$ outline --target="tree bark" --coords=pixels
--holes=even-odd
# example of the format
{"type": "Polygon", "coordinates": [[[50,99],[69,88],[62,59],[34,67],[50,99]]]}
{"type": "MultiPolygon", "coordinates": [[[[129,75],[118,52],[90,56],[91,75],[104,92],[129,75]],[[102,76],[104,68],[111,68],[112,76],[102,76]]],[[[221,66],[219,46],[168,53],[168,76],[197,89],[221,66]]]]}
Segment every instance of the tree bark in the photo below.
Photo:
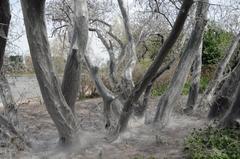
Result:
{"type": "Polygon", "coordinates": [[[0,94],[4,108],[4,115],[0,114],[0,125],[6,128],[10,133],[14,135],[14,137],[17,137],[17,142],[19,141],[19,143],[15,143],[19,146],[24,147],[24,146],[31,147],[30,143],[17,131],[15,127],[18,123],[17,118],[17,112],[16,105],[13,99],[9,85],[4,73],[3,74],[2,69],[7,40],[11,16],[9,1],[7,0],[1,0],[0,3],[0,94]]]}
{"type": "Polygon", "coordinates": [[[88,29],[91,31],[95,31],[96,32],[98,37],[101,41],[105,47],[108,53],[109,57],[109,76],[112,89],[113,88],[115,88],[118,83],[116,71],[117,71],[116,68],[117,64],[115,63],[117,63],[117,59],[115,57],[113,49],[112,43],[109,39],[109,44],[107,41],[101,33],[100,30],[93,28],[88,29]]]}
{"type": "Polygon", "coordinates": [[[44,17],[45,13],[45,0],[34,0],[36,1],[28,0],[21,0],[22,9],[23,13],[24,20],[29,46],[34,68],[40,88],[43,98],[45,104],[48,112],[53,120],[56,126],[59,133],[60,143],[67,144],[72,143],[77,131],[77,124],[74,116],[63,95],[61,90],[59,81],[54,71],[53,65],[51,60],[50,49],[48,40],[47,35],[47,31],[44,17]]]}
{"type": "Polygon", "coordinates": [[[181,32],[188,14],[189,10],[193,4],[193,0],[184,0],[179,13],[176,20],[172,30],[169,36],[164,43],[152,64],[151,65],[146,72],[144,76],[140,82],[136,85],[129,95],[129,96],[123,107],[121,115],[116,128],[115,129],[112,133],[112,135],[109,140],[114,140],[118,137],[119,133],[123,132],[126,129],[129,118],[132,113],[133,109],[133,103],[137,102],[137,101],[142,94],[145,90],[147,86],[157,72],[159,68],[162,64],[164,60],[164,59],[175,43],[181,32]]]}
{"type": "Polygon", "coordinates": [[[188,43],[186,49],[183,54],[173,77],[170,84],[169,88],[165,94],[161,97],[157,107],[156,116],[155,114],[154,122],[160,122],[162,126],[164,126],[169,122],[171,114],[176,103],[176,102],[180,96],[186,80],[188,74],[192,65],[194,59],[196,55],[200,48],[202,42],[204,30],[205,26],[207,22],[207,15],[208,5],[207,0],[202,0],[197,3],[197,7],[195,21],[195,25],[193,29],[188,43]]]}
{"type": "Polygon", "coordinates": [[[4,115],[6,116],[9,121],[15,125],[17,125],[17,114],[16,103],[14,101],[10,87],[7,79],[6,78],[4,73],[2,72],[1,71],[0,78],[0,92],[1,100],[3,104],[4,108],[4,115]]]}
{"type": "Polygon", "coordinates": [[[240,37],[240,33],[238,33],[238,34],[233,40],[228,49],[226,49],[225,55],[221,61],[218,65],[217,69],[216,69],[214,77],[211,81],[204,94],[199,105],[200,107],[209,105],[209,104],[211,105],[212,100],[213,102],[213,97],[217,87],[221,81],[222,81],[224,72],[226,67],[235,51],[239,43],[240,37]]]}
{"type": "MultiPolygon", "coordinates": [[[[93,66],[91,63],[91,62],[87,55],[84,56],[84,57],[90,73],[93,80],[95,84],[96,88],[98,92],[101,96],[103,100],[104,104],[103,111],[104,111],[105,123],[105,128],[109,128],[110,124],[111,125],[110,121],[111,111],[111,105],[115,98],[114,94],[104,85],[101,79],[98,74],[98,68],[93,66]]],[[[115,108],[116,107],[112,108],[115,109],[115,108]]]]}
{"type": "Polygon", "coordinates": [[[235,87],[238,87],[236,91],[234,99],[232,104],[228,111],[226,113],[222,120],[221,119],[220,125],[224,127],[232,127],[234,125],[234,121],[238,118],[240,117],[240,84],[237,84],[239,85],[235,87]]]}
{"type": "Polygon", "coordinates": [[[126,51],[125,56],[126,54],[125,60],[126,58],[126,66],[125,64],[123,79],[122,84],[125,95],[124,95],[126,99],[132,90],[134,86],[133,78],[132,74],[136,64],[137,60],[136,50],[135,45],[134,39],[132,34],[129,22],[129,15],[128,15],[126,7],[124,5],[123,0],[118,0],[118,4],[122,15],[125,31],[127,39],[126,51]]]}
{"type": "Polygon", "coordinates": [[[199,93],[200,85],[201,74],[202,60],[202,43],[196,55],[193,65],[192,77],[192,81],[191,84],[187,101],[185,112],[188,113],[190,111],[192,111],[195,106],[196,106],[199,93]]]}
{"type": "Polygon", "coordinates": [[[213,99],[214,100],[210,103],[209,104],[210,110],[208,116],[209,120],[210,119],[222,118],[227,110],[228,110],[234,100],[234,93],[235,93],[240,80],[240,63],[239,61],[237,65],[235,68],[224,82],[221,88],[217,93],[213,99]]]}
{"type": "Polygon", "coordinates": [[[158,72],[151,81],[146,88],[146,89],[143,96],[143,100],[141,104],[140,103],[139,107],[134,108],[134,115],[139,116],[137,117],[142,117],[144,114],[145,110],[146,110],[148,105],[149,97],[151,94],[152,87],[154,83],[163,73],[171,68],[171,66],[175,60],[176,59],[174,59],[169,62],[169,63],[164,66],[160,68],[158,72]]]}
{"type": "Polygon", "coordinates": [[[7,80],[4,73],[1,71],[3,64],[3,62],[5,51],[7,40],[9,28],[11,17],[10,7],[9,2],[8,0],[3,0],[5,1],[0,1],[0,94],[4,108],[5,114],[11,122],[15,123],[17,122],[16,115],[16,105],[13,99],[11,91],[7,80]]]}
{"type": "Polygon", "coordinates": [[[84,0],[74,0],[74,27],[72,36],[70,53],[69,53],[66,65],[65,67],[63,79],[61,88],[66,101],[70,108],[72,109],[73,113],[75,113],[75,104],[79,91],[80,78],[81,70],[81,66],[82,58],[85,52],[87,44],[88,38],[88,17],[87,2],[84,0]]]}
{"type": "Polygon", "coordinates": [[[7,40],[9,28],[11,17],[9,1],[7,0],[1,0],[0,3],[0,71],[3,65],[3,62],[4,56],[7,40]]]}

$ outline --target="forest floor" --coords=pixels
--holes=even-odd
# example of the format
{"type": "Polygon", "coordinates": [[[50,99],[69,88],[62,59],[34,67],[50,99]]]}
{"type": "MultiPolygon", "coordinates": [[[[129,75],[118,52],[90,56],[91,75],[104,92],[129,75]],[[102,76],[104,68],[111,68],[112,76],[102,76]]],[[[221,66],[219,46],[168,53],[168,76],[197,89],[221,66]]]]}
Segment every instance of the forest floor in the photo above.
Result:
{"type": "MultiPolygon", "coordinates": [[[[34,143],[32,150],[18,151],[10,147],[0,147],[0,158],[7,159],[19,159],[17,158],[26,159],[136,159],[147,159],[150,157],[154,157],[157,159],[180,159],[184,158],[184,138],[195,128],[200,128],[205,126],[206,121],[204,117],[191,115],[191,116],[184,115],[181,108],[186,101],[186,97],[182,97],[179,101],[173,114],[172,119],[167,127],[160,129],[156,126],[149,124],[143,124],[134,128],[129,129],[119,137],[121,138],[115,142],[110,143],[105,140],[106,132],[104,129],[104,122],[102,114],[101,102],[101,98],[84,100],[77,103],[76,110],[82,132],[79,139],[80,143],[67,150],[58,147],[57,144],[58,136],[56,129],[45,108],[45,107],[38,102],[33,102],[19,106],[19,119],[24,127],[23,133],[25,134],[30,141],[34,143]]],[[[149,101],[149,106],[146,115],[146,121],[150,120],[154,114],[156,105],[159,98],[154,98],[149,101]]]]}

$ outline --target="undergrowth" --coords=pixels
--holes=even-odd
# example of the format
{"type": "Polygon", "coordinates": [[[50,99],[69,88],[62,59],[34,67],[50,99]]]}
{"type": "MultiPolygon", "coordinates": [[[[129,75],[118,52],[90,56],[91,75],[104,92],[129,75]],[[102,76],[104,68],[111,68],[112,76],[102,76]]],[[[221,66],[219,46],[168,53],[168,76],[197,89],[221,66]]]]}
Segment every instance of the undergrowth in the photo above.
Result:
{"type": "MultiPolygon", "coordinates": [[[[154,86],[151,92],[152,96],[160,96],[164,94],[164,93],[168,88],[169,83],[162,83],[164,84],[160,84],[156,86],[154,86]]],[[[207,77],[203,77],[205,76],[201,77],[200,84],[199,93],[203,93],[206,89],[208,85],[209,81],[209,78],[207,77]]],[[[191,82],[190,81],[186,81],[185,85],[184,86],[182,91],[182,95],[188,95],[191,84],[191,82]]]]}
{"type": "Polygon", "coordinates": [[[239,159],[240,157],[240,133],[239,129],[220,129],[209,127],[208,128],[195,130],[186,138],[185,143],[185,151],[187,155],[187,158],[192,159],[239,159]]]}

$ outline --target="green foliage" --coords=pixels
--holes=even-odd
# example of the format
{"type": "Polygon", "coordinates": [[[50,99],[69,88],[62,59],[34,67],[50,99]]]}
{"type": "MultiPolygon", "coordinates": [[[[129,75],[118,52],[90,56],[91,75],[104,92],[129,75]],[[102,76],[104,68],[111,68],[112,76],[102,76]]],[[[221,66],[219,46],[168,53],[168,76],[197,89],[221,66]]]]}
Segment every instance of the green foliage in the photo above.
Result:
{"type": "Polygon", "coordinates": [[[185,143],[185,151],[187,155],[187,158],[196,159],[239,159],[240,155],[240,131],[237,129],[218,129],[210,127],[203,129],[195,130],[186,138],[185,143]]]}
{"type": "Polygon", "coordinates": [[[154,96],[161,96],[168,88],[168,83],[163,83],[165,84],[161,84],[153,86],[152,90],[151,91],[151,95],[154,96]]]}
{"type": "Polygon", "coordinates": [[[148,39],[146,43],[148,48],[149,56],[152,60],[153,60],[158,52],[160,47],[161,47],[162,43],[162,37],[157,35],[156,36],[152,36],[148,39]]]}
{"type": "Polygon", "coordinates": [[[230,43],[233,36],[232,33],[226,31],[214,25],[209,25],[209,26],[208,30],[204,33],[203,48],[203,54],[202,58],[203,62],[204,65],[209,64],[217,64],[223,55],[225,50],[228,46],[230,43]]]}
{"type": "MultiPolygon", "coordinates": [[[[206,76],[202,76],[200,80],[200,84],[199,93],[203,93],[206,89],[208,85],[209,81],[209,78],[206,76]]],[[[182,95],[188,95],[190,89],[191,83],[190,81],[186,81],[186,82],[182,91],[182,95]]]]}
{"type": "MultiPolygon", "coordinates": [[[[168,89],[168,85],[170,84],[167,83],[160,83],[162,84],[154,85],[152,90],[151,93],[152,96],[160,96],[168,89]]],[[[202,93],[205,91],[208,85],[209,81],[209,77],[205,76],[207,77],[204,76],[202,78],[201,76],[200,83],[200,88],[199,92],[202,93]]],[[[191,84],[191,82],[190,81],[186,81],[185,85],[184,86],[182,91],[182,95],[188,95],[191,84]]]]}
{"type": "Polygon", "coordinates": [[[191,82],[187,81],[186,82],[184,86],[182,91],[182,95],[188,95],[189,93],[190,88],[191,84],[191,82]]]}
{"type": "Polygon", "coordinates": [[[199,92],[201,93],[205,93],[204,92],[206,89],[208,85],[210,80],[209,77],[205,76],[201,76],[200,83],[200,88],[199,92]]]}
{"type": "Polygon", "coordinates": [[[143,70],[145,70],[149,67],[152,62],[153,61],[149,58],[146,58],[142,59],[139,63],[141,66],[143,70]]]}

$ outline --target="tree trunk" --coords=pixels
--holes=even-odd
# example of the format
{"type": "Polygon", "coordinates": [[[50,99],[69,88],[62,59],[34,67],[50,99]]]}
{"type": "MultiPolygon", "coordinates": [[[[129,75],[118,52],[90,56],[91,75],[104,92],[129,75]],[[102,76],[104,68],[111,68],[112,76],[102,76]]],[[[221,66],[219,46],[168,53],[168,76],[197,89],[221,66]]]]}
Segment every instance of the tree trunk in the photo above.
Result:
{"type": "Polygon", "coordinates": [[[231,105],[231,106],[227,112],[226,113],[222,120],[221,119],[220,125],[224,127],[232,127],[234,123],[234,121],[240,117],[240,84],[238,84],[238,87],[234,96],[236,96],[232,99],[234,99],[232,104],[231,105]]]}
{"type": "Polygon", "coordinates": [[[48,112],[53,120],[56,126],[59,133],[60,142],[64,144],[72,143],[76,135],[77,129],[77,124],[74,116],[72,112],[65,99],[61,90],[59,81],[54,71],[53,65],[51,60],[50,49],[48,40],[47,35],[47,31],[44,17],[45,13],[45,0],[34,0],[36,1],[28,0],[21,0],[22,9],[27,36],[28,41],[33,64],[36,75],[40,88],[43,98],[45,104],[48,112]]]}
{"type": "Polygon", "coordinates": [[[187,113],[192,110],[196,106],[199,93],[200,83],[201,75],[202,59],[202,43],[196,55],[193,65],[192,78],[192,82],[190,88],[187,102],[185,112],[187,112],[187,113]]]}
{"type": "Polygon", "coordinates": [[[109,75],[110,83],[112,88],[115,88],[118,83],[116,72],[117,71],[116,68],[117,59],[116,59],[114,54],[112,42],[109,39],[109,45],[107,41],[101,33],[100,30],[92,28],[89,28],[90,31],[94,31],[96,32],[98,37],[101,41],[103,45],[104,45],[108,53],[109,57],[109,75]]]}
{"type": "Polygon", "coordinates": [[[222,80],[223,78],[223,74],[227,65],[229,62],[237,47],[239,43],[240,37],[240,33],[238,33],[238,34],[232,42],[227,50],[226,49],[225,55],[221,61],[218,65],[217,69],[216,69],[214,77],[212,81],[211,81],[204,94],[199,105],[200,106],[206,106],[210,104],[211,105],[212,100],[213,102],[213,97],[215,92],[218,85],[222,80]]]}
{"type": "Polygon", "coordinates": [[[143,96],[143,100],[141,104],[140,103],[139,107],[134,108],[134,114],[139,117],[142,117],[144,114],[145,110],[146,110],[148,105],[149,97],[151,94],[152,87],[156,79],[158,79],[165,71],[170,69],[172,64],[174,63],[175,59],[174,59],[169,62],[169,63],[162,67],[160,69],[158,72],[151,81],[146,88],[146,89],[143,96]]]}
{"type": "Polygon", "coordinates": [[[10,87],[7,79],[6,78],[4,73],[2,72],[1,71],[0,78],[0,94],[2,103],[4,107],[4,114],[10,122],[14,124],[15,125],[17,125],[17,114],[16,103],[14,101],[10,87]]]}
{"type": "Polygon", "coordinates": [[[10,22],[11,17],[9,1],[7,0],[1,0],[0,3],[0,71],[3,65],[3,62],[5,50],[6,45],[7,41],[8,34],[10,22]]]}
{"type": "Polygon", "coordinates": [[[193,29],[188,43],[186,49],[183,54],[181,58],[176,71],[171,81],[169,88],[166,93],[162,96],[158,104],[156,114],[154,120],[154,122],[160,121],[162,126],[165,126],[168,122],[170,118],[173,109],[176,103],[176,102],[180,96],[185,83],[186,79],[191,67],[195,57],[200,48],[202,42],[204,30],[205,26],[207,22],[207,15],[208,5],[207,0],[203,0],[198,2],[197,6],[195,22],[195,25],[193,29]]]}
{"type": "Polygon", "coordinates": [[[3,65],[3,62],[5,51],[7,40],[10,22],[11,17],[9,1],[7,0],[3,0],[5,1],[0,1],[0,94],[4,108],[5,114],[8,118],[8,119],[14,123],[16,123],[17,122],[16,117],[16,105],[13,99],[9,85],[7,80],[4,74],[1,70],[3,65]]]}
{"type": "Polygon", "coordinates": [[[9,85],[4,73],[2,72],[2,68],[3,64],[5,51],[7,40],[10,22],[11,16],[9,1],[7,0],[1,0],[0,3],[0,73],[0,94],[4,108],[4,117],[1,113],[0,116],[0,125],[6,128],[10,133],[14,135],[15,144],[16,144],[21,147],[24,148],[24,146],[31,147],[30,143],[23,137],[19,134],[15,127],[18,124],[16,111],[16,105],[13,99],[9,85]]]}
{"type": "Polygon", "coordinates": [[[240,62],[238,62],[238,64],[235,68],[230,74],[229,76],[224,82],[221,88],[217,93],[213,99],[213,100],[210,104],[209,102],[210,111],[208,115],[209,119],[221,118],[229,108],[234,100],[234,93],[235,93],[240,80],[240,62]]]}
{"type": "Polygon", "coordinates": [[[75,104],[77,96],[78,96],[79,90],[80,77],[81,69],[82,56],[84,55],[86,49],[88,38],[88,17],[87,2],[84,0],[74,0],[74,27],[72,36],[70,53],[68,56],[67,62],[65,67],[63,79],[62,84],[62,91],[66,101],[70,108],[72,109],[73,113],[75,113],[75,104]]]}
{"type": "MultiPolygon", "coordinates": [[[[115,96],[114,95],[103,83],[101,79],[98,74],[98,68],[93,66],[91,63],[91,62],[87,55],[85,55],[85,60],[87,65],[92,78],[95,84],[96,88],[98,92],[101,96],[103,100],[104,104],[103,111],[104,111],[105,123],[105,128],[109,128],[110,124],[111,106],[112,102],[115,100],[115,96]]],[[[117,107],[115,106],[113,109],[114,109],[117,107]]]]}
{"type": "Polygon", "coordinates": [[[129,22],[129,16],[128,16],[126,7],[124,5],[123,0],[118,0],[118,4],[122,15],[125,31],[127,39],[126,51],[125,55],[126,63],[124,70],[123,80],[122,83],[125,99],[127,98],[129,94],[132,90],[134,86],[133,78],[132,74],[136,64],[137,60],[136,50],[135,45],[134,39],[132,34],[129,22]]]}
{"type": "Polygon", "coordinates": [[[129,118],[132,113],[133,109],[133,103],[137,102],[139,98],[145,90],[149,83],[153,78],[162,64],[164,60],[164,59],[171,49],[175,43],[181,32],[188,14],[189,10],[193,4],[193,0],[184,0],[172,30],[169,36],[159,51],[159,52],[155,59],[151,65],[146,72],[144,76],[140,82],[136,85],[129,95],[129,96],[123,107],[121,115],[116,128],[115,129],[112,133],[112,135],[109,140],[113,140],[117,138],[119,133],[123,132],[126,129],[129,118]]]}

